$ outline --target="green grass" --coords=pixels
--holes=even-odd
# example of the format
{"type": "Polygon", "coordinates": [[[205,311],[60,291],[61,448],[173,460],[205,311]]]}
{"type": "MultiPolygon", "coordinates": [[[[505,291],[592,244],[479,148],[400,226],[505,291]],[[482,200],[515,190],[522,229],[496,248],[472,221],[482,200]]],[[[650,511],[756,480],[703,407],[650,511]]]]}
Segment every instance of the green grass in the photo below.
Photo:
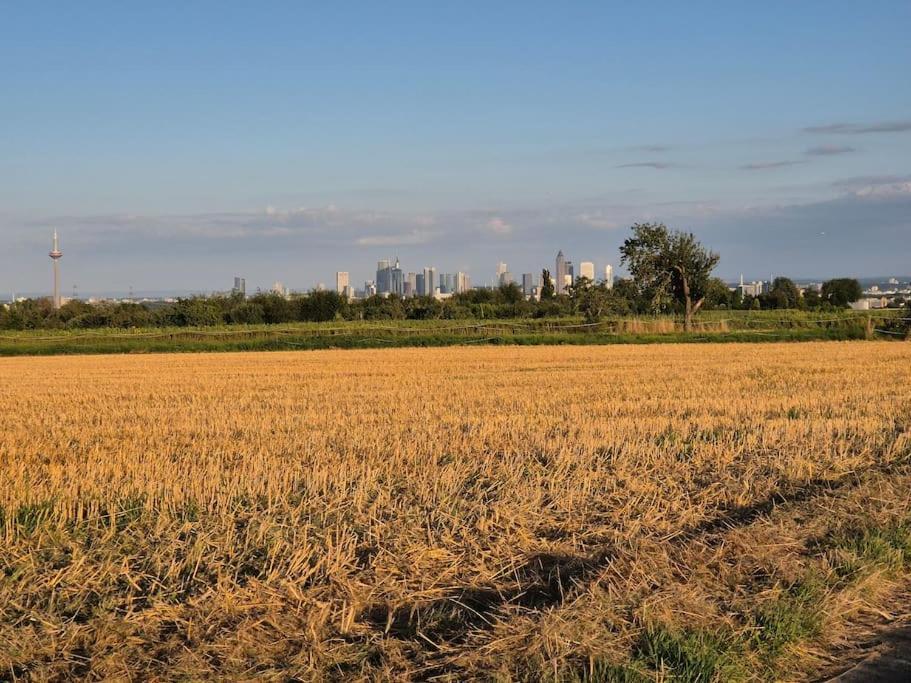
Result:
{"type": "Polygon", "coordinates": [[[584,675],[569,678],[590,683],[637,683],[655,680],[657,674],[661,674],[663,680],[687,681],[693,683],[711,683],[715,681],[728,681],[743,680],[747,676],[742,663],[743,643],[728,630],[711,631],[703,629],[675,629],[659,623],[648,625],[635,645],[629,662],[621,664],[596,661],[584,675]]]}
{"type": "Polygon", "coordinates": [[[767,665],[773,665],[783,654],[789,645],[814,638],[820,634],[823,624],[821,606],[825,595],[826,585],[814,575],[797,582],[781,592],[777,598],[759,608],[754,616],[754,630],[750,645],[767,665]]]}
{"type": "Polygon", "coordinates": [[[644,343],[767,342],[864,339],[864,318],[852,312],[816,314],[790,311],[747,312],[713,311],[699,317],[699,329],[692,332],[626,332],[617,330],[633,324],[644,330],[667,324],[672,318],[634,318],[606,320],[595,326],[585,325],[580,318],[498,320],[350,321],[272,325],[239,325],[199,328],[176,328],[0,331],[0,355],[46,355],[69,354],[295,350],[413,347],[434,347],[456,345],[522,345],[567,344],[588,345],[644,343]]]}

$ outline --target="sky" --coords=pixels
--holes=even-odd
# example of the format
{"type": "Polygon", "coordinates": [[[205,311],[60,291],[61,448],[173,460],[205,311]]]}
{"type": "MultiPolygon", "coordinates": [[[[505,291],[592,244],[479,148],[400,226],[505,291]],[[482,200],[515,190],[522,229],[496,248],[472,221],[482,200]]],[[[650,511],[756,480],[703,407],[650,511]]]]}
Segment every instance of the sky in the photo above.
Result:
{"type": "Polygon", "coordinates": [[[619,265],[618,248],[635,222],[656,220],[692,233],[721,255],[718,275],[734,278],[863,276],[911,274],[911,2],[835,2],[420,2],[0,2],[0,292],[45,292],[50,286],[51,231],[60,231],[63,291],[206,291],[230,288],[235,274],[246,277],[248,291],[280,281],[296,290],[334,282],[336,270],[350,271],[356,285],[373,278],[377,260],[399,257],[405,270],[467,271],[475,284],[489,283],[500,260],[517,275],[550,266],[561,248],[570,260],[619,265]]]}

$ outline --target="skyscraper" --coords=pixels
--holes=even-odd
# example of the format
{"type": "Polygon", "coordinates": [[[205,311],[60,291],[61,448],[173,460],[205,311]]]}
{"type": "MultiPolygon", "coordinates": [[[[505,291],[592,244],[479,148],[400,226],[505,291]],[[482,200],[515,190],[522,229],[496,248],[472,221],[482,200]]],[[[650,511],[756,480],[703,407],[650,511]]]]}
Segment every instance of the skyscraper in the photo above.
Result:
{"type": "Polygon", "coordinates": [[[496,283],[499,287],[507,283],[506,277],[508,273],[508,265],[504,262],[498,262],[496,270],[496,283]]]}
{"type": "Polygon", "coordinates": [[[433,296],[437,280],[437,272],[435,268],[431,267],[425,267],[423,270],[423,280],[424,286],[421,292],[422,296],[433,296]]]}
{"type": "Polygon", "coordinates": [[[233,294],[238,295],[245,298],[245,278],[234,276],[234,285],[232,291],[233,294]]]}
{"type": "Polygon", "coordinates": [[[567,272],[567,264],[563,253],[561,249],[556,256],[555,271],[555,292],[558,294],[563,294],[567,272]]]}
{"type": "Polygon", "coordinates": [[[395,266],[391,269],[390,288],[391,293],[400,297],[404,295],[404,274],[400,267],[399,259],[396,259],[395,266]]]}
{"type": "Polygon", "coordinates": [[[348,277],[347,271],[341,270],[335,273],[335,291],[342,295],[344,297],[349,300],[354,298],[354,290],[351,286],[351,281],[348,277]]]}
{"type": "Polygon", "coordinates": [[[605,284],[608,289],[612,289],[614,282],[613,269],[612,265],[609,264],[605,266],[605,284]]]}
{"type": "Polygon", "coordinates": [[[377,262],[376,287],[378,294],[387,294],[391,292],[392,284],[392,270],[390,261],[385,259],[377,262]]]}
{"type": "Polygon", "coordinates": [[[59,248],[57,231],[54,229],[52,249],[49,253],[49,257],[53,260],[53,265],[54,283],[53,290],[53,307],[58,310],[61,306],[61,298],[59,288],[59,267],[58,263],[63,254],[59,248]]]}
{"type": "Polygon", "coordinates": [[[415,296],[425,296],[425,273],[416,273],[415,296]]]}
{"type": "Polygon", "coordinates": [[[584,261],[579,264],[579,278],[583,277],[587,278],[593,283],[595,278],[594,271],[594,262],[584,261]]]}
{"type": "Polygon", "coordinates": [[[336,291],[339,293],[344,293],[344,291],[349,285],[349,273],[345,271],[336,271],[336,291]]]}
{"type": "Polygon", "coordinates": [[[522,276],[522,282],[523,294],[527,297],[533,296],[534,290],[534,278],[532,273],[524,273],[522,276]]]}
{"type": "Polygon", "coordinates": [[[455,278],[455,292],[460,293],[468,291],[470,288],[470,280],[467,274],[461,271],[456,273],[455,278]]]}
{"type": "Polygon", "coordinates": [[[413,272],[409,272],[406,279],[405,286],[405,296],[418,296],[417,274],[413,272]]]}

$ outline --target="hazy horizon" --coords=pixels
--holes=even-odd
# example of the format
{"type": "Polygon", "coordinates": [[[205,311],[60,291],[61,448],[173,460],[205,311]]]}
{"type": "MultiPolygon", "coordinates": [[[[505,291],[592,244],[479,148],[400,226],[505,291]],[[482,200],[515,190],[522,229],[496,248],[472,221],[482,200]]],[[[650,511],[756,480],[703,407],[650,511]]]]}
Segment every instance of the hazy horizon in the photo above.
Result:
{"type": "Polygon", "coordinates": [[[49,291],[51,231],[60,230],[62,291],[194,291],[228,289],[235,274],[245,277],[250,291],[278,280],[295,289],[334,284],[335,270],[349,271],[355,287],[372,278],[378,259],[399,257],[406,271],[433,264],[441,272],[467,271],[476,285],[491,281],[497,261],[507,261],[514,276],[550,267],[559,248],[574,262],[612,263],[620,275],[618,248],[633,222],[655,220],[692,232],[722,256],[717,274],[726,279],[767,277],[769,273],[805,278],[904,275],[911,271],[911,49],[905,33],[911,19],[909,3],[774,3],[745,7],[694,4],[612,8],[586,2],[567,7],[532,2],[450,7],[412,3],[310,8],[287,2],[256,11],[203,2],[135,8],[97,3],[69,6],[10,6],[0,31],[0,86],[7,95],[0,113],[0,293],[49,291]]]}

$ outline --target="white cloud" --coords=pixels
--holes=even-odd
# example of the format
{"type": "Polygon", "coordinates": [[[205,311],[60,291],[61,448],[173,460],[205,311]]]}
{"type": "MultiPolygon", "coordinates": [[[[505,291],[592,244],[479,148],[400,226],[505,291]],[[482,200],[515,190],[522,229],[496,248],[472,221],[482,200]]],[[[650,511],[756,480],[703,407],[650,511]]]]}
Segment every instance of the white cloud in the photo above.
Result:
{"type": "Polygon", "coordinates": [[[904,182],[896,182],[892,183],[871,185],[855,190],[854,193],[857,197],[883,198],[907,195],[911,195],[911,180],[904,182]]]}
{"type": "Polygon", "coordinates": [[[410,246],[426,244],[432,240],[435,235],[431,232],[418,230],[413,230],[409,232],[397,234],[364,236],[356,239],[355,242],[358,246],[366,246],[370,247],[379,246],[410,246]]]}
{"type": "Polygon", "coordinates": [[[622,227],[622,223],[613,218],[609,217],[602,211],[594,211],[590,212],[584,212],[577,215],[576,218],[581,224],[600,230],[610,230],[622,227]]]}
{"type": "Polygon", "coordinates": [[[511,233],[513,229],[512,225],[501,217],[492,217],[487,221],[486,226],[487,230],[497,235],[507,235],[511,233]]]}

